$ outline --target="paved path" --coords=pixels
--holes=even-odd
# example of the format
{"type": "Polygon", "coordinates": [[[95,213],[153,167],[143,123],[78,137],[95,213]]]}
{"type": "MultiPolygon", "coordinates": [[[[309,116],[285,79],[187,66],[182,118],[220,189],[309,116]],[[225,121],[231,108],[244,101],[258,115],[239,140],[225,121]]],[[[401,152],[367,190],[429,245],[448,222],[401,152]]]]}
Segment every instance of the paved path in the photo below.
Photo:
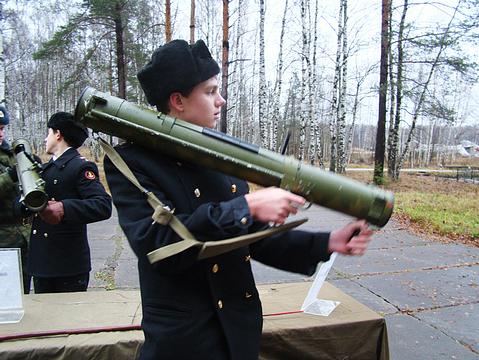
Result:
{"type": "MultiPolygon", "coordinates": [[[[362,257],[338,257],[328,278],[329,282],[385,317],[387,322],[391,360],[444,360],[448,359],[479,360],[479,249],[462,245],[443,244],[417,237],[392,221],[377,234],[366,255],[362,257]]],[[[136,266],[136,260],[119,228],[115,213],[110,220],[91,225],[89,229],[93,268],[90,288],[98,290],[118,288],[129,289],[139,288],[136,266]]],[[[299,215],[310,218],[303,228],[333,229],[348,222],[348,217],[319,207],[313,207],[299,215]]],[[[257,283],[270,283],[312,280],[302,276],[273,269],[253,261],[254,272],[257,283]]]]}

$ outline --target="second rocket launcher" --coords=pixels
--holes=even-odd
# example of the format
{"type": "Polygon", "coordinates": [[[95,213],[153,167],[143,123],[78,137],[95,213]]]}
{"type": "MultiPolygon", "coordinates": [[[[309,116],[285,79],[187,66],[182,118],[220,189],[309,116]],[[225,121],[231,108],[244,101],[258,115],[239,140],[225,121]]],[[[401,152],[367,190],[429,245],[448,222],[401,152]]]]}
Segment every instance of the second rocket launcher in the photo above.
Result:
{"type": "Polygon", "coordinates": [[[391,193],[303,163],[289,156],[284,156],[211,129],[201,127],[145,108],[91,88],[87,87],[81,95],[75,110],[75,119],[97,132],[101,132],[121,138],[180,160],[195,163],[251,182],[263,186],[277,186],[303,196],[310,202],[365,220],[374,225],[382,227],[388,222],[393,210],[394,197],[391,193]]]}
{"type": "Polygon", "coordinates": [[[28,209],[34,212],[38,212],[44,209],[47,204],[48,197],[44,189],[45,185],[44,180],[40,177],[41,168],[40,164],[34,159],[29,142],[24,139],[18,139],[12,143],[12,147],[15,157],[16,167],[19,185],[20,190],[22,194],[20,200],[28,209]]]}

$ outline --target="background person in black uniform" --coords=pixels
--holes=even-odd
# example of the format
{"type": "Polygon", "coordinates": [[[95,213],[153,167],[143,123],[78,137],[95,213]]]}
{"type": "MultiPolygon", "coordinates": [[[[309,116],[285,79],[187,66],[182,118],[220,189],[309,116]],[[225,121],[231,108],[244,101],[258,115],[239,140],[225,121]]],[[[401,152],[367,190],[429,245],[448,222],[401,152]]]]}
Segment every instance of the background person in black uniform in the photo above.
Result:
{"type": "MultiPolygon", "coordinates": [[[[262,311],[250,264],[250,258],[284,270],[311,275],[315,272],[318,262],[328,260],[331,252],[336,251],[345,254],[363,254],[373,234],[364,221],[356,221],[341,229],[326,233],[296,230],[276,235],[239,249],[201,261],[196,260],[197,250],[191,249],[151,265],[146,257],[147,253],[160,247],[181,240],[171,228],[152,222],[151,216],[153,211],[143,194],[113,166],[110,160],[105,158],[106,175],[119,216],[119,222],[138,258],[143,317],[142,326],[145,336],[145,342],[141,350],[140,359],[231,359],[246,360],[258,358],[262,328],[262,311]],[[360,230],[359,234],[348,241],[355,230],[360,230]]],[[[278,188],[268,188],[250,193],[245,181],[189,163],[183,162],[153,152],[135,144],[123,144],[116,148],[145,189],[152,191],[164,204],[168,206],[198,240],[222,239],[254,232],[265,228],[269,222],[281,224],[305,202],[304,198],[278,188]]],[[[201,126],[213,128],[220,117],[220,109],[225,103],[218,90],[217,74],[220,70],[203,41],[190,45],[184,40],[175,40],[155,50],[150,62],[137,75],[149,103],[156,106],[159,111],[201,126]]]]}
{"type": "Polygon", "coordinates": [[[111,216],[111,199],[100,182],[97,166],[80,155],[76,149],[83,144],[88,135],[87,129],[75,121],[70,113],[58,112],[51,116],[48,122],[48,134],[45,140],[47,153],[52,155],[52,159],[43,166],[42,177],[45,181],[45,191],[51,199],[46,208],[34,217],[30,242],[30,253],[28,261],[28,269],[33,278],[35,293],[87,291],[91,266],[86,224],[106,219],[111,216]]]}
{"type": "Polygon", "coordinates": [[[28,294],[30,291],[31,277],[28,275],[27,266],[28,242],[31,229],[31,218],[27,215],[21,216],[17,203],[19,196],[18,180],[15,168],[15,162],[14,155],[10,146],[5,137],[5,128],[9,123],[9,117],[8,112],[4,106],[0,106],[0,248],[19,248],[21,253],[23,283],[24,293],[28,294]]]}

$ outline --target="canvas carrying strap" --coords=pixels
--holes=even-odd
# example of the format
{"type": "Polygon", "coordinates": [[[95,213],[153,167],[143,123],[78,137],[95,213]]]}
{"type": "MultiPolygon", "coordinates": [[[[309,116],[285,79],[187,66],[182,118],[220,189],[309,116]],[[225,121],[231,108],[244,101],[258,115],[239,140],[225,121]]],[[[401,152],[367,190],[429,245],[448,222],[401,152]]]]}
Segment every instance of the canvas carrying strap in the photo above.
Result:
{"type": "Polygon", "coordinates": [[[106,154],[121,173],[143,193],[147,196],[147,200],[154,211],[152,217],[154,221],[163,225],[169,225],[182,240],[178,242],[161,247],[147,254],[150,263],[154,263],[174,255],[191,248],[198,247],[200,248],[198,259],[203,259],[214,256],[242,247],[269,236],[292,229],[306,222],[308,219],[302,219],[290,222],[279,226],[273,227],[254,233],[222,240],[210,241],[202,242],[197,240],[181,222],[174,216],[173,212],[158,199],[154,193],[145,189],[139,182],[133,173],[115,149],[102,138],[98,137],[100,145],[106,154]]]}

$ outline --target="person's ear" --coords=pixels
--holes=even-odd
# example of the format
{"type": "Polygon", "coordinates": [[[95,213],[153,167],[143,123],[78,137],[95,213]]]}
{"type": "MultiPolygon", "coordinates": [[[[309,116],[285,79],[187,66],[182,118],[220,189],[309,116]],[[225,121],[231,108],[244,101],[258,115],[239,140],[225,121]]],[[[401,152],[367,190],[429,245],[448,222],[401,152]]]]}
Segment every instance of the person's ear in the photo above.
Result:
{"type": "Polygon", "coordinates": [[[184,106],[183,97],[179,92],[175,92],[171,93],[169,98],[170,108],[172,111],[181,112],[184,110],[184,106]]]}
{"type": "Polygon", "coordinates": [[[59,141],[63,138],[63,135],[62,135],[60,130],[56,129],[58,130],[53,130],[54,135],[56,140],[59,141]]]}

